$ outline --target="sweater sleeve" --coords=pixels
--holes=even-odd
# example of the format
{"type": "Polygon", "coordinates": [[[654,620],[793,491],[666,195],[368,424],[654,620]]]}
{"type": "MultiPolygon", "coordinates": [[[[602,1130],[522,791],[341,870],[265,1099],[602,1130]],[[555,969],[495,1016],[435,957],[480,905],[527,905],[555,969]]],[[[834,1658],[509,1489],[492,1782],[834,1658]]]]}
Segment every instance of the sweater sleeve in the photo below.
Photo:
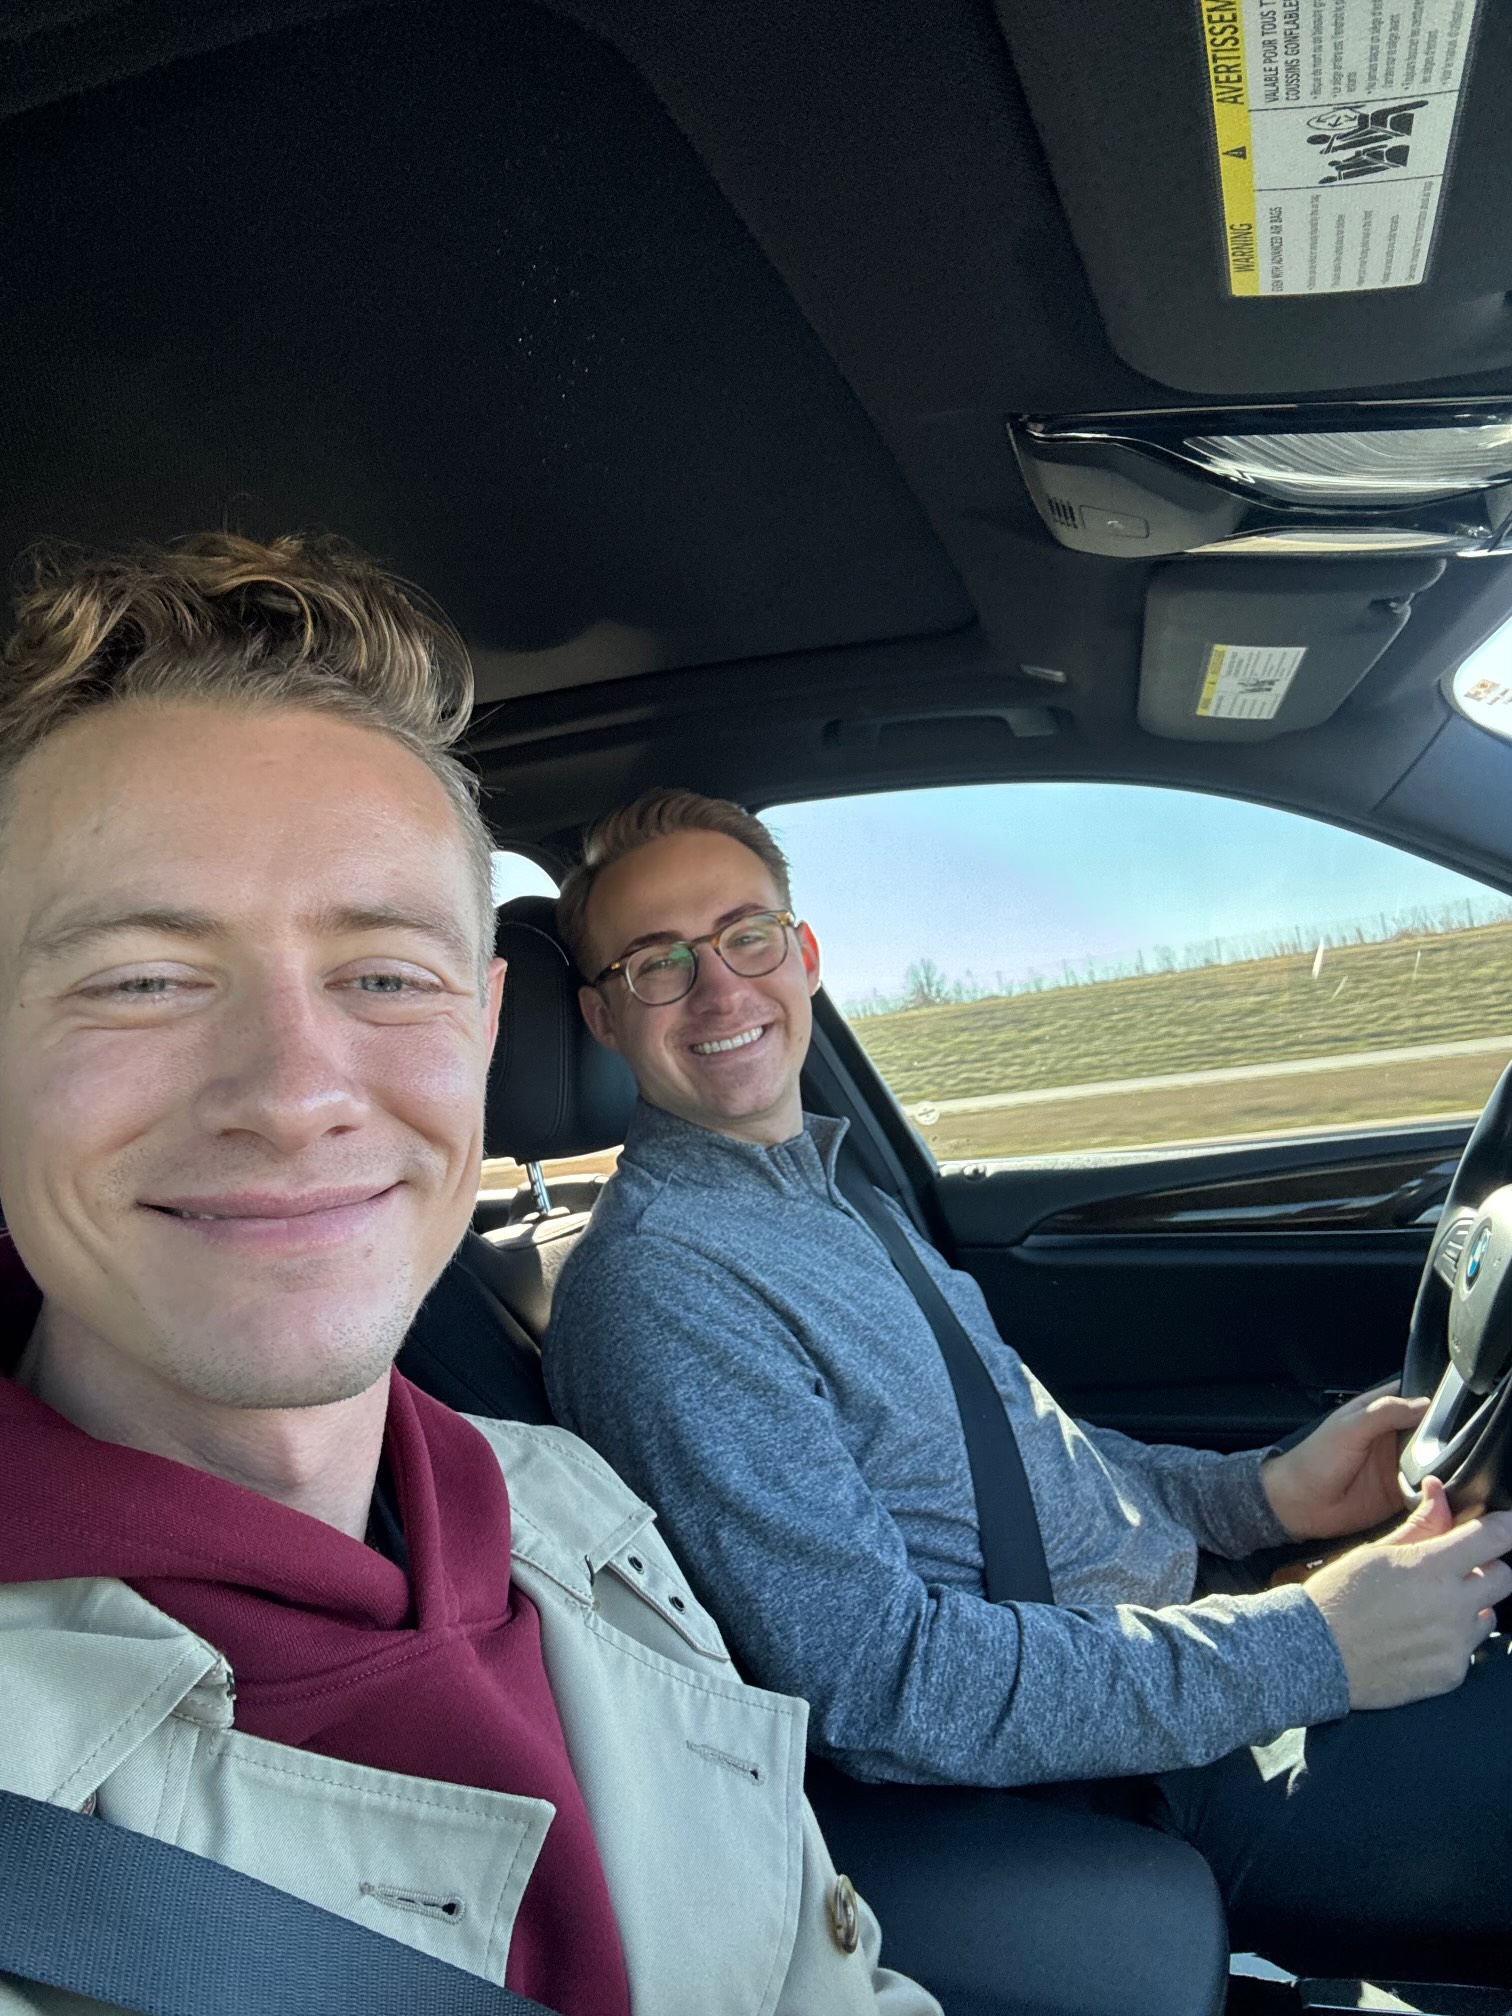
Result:
{"type": "Polygon", "coordinates": [[[821,1373],[774,1309],[730,1271],[667,1236],[640,1231],[610,1240],[587,1239],[564,1271],[543,1362],[557,1417],[592,1443],[657,1510],[683,1565],[754,1679],[810,1700],[815,1746],[862,1778],[998,1786],[1152,1772],[1193,1765],[1347,1711],[1347,1683],[1332,1632],[1300,1586],[1249,1595],[1211,1596],[1182,1607],[990,1605],[981,1596],[926,1582],[912,1569],[898,1526],[866,1483],[842,1437],[821,1373]]]}
{"type": "Polygon", "coordinates": [[[1272,1511],[1260,1474],[1269,1449],[1227,1455],[1175,1445],[1147,1444],[1116,1431],[1082,1423],[1077,1424],[1104,1455],[1120,1466],[1143,1473],[1171,1515],[1195,1537],[1200,1548],[1234,1561],[1258,1550],[1283,1544],[1291,1537],[1272,1511]]]}

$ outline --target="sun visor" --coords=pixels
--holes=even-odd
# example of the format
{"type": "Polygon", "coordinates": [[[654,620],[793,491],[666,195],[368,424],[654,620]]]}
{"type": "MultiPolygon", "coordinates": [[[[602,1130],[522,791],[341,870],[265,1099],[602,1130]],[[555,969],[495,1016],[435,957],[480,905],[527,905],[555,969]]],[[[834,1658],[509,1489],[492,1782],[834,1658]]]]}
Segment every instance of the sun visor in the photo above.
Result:
{"type": "Polygon", "coordinates": [[[1164,738],[1194,741],[1256,741],[1314,726],[1330,717],[1406,624],[1414,597],[1443,574],[1444,561],[1427,559],[1415,562],[1355,563],[1345,572],[1327,564],[1273,562],[1260,569],[1239,562],[1194,560],[1172,564],[1157,573],[1147,597],[1138,707],[1140,727],[1164,738]]]}
{"type": "Polygon", "coordinates": [[[1421,385],[1512,366],[1512,148],[1506,144],[1506,107],[1512,103],[1512,6],[1493,0],[1081,0],[1076,7],[1046,7],[1041,0],[996,0],[999,18],[1113,349],[1135,368],[1163,384],[1198,394],[1297,395],[1358,387],[1421,385]]]}

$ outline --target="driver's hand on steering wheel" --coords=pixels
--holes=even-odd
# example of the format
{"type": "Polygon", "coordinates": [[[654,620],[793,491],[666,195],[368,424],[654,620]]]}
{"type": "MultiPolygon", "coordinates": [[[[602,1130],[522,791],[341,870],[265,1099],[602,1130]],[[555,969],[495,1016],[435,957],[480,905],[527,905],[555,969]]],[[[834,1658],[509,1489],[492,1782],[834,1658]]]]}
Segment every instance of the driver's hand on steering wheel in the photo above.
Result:
{"type": "Polygon", "coordinates": [[[1430,1476],[1418,1506],[1385,1538],[1356,1546],[1312,1573],[1302,1585],[1330,1625],[1345,1668],[1352,1709],[1387,1708],[1451,1691],[1464,1680],[1474,1653],[1495,1628],[1495,1606],[1512,1593],[1512,1567],[1499,1557],[1512,1550],[1512,1510],[1454,1517],[1442,1484],[1430,1476]]]}
{"type": "Polygon", "coordinates": [[[1399,1438],[1414,1431],[1429,1406],[1425,1398],[1401,1398],[1394,1380],[1345,1402],[1297,1446],[1267,1460],[1261,1467],[1262,1484],[1277,1519],[1294,1540],[1338,1538],[1367,1531],[1400,1513],[1405,1503],[1398,1476],[1399,1438]]]}

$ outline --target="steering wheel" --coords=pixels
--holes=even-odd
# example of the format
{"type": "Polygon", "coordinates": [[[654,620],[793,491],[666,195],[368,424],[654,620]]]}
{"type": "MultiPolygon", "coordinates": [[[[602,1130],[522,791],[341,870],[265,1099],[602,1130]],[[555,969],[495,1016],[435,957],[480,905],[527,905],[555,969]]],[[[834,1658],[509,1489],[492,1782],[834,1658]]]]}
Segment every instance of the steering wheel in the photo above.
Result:
{"type": "Polygon", "coordinates": [[[1408,1397],[1431,1396],[1429,1409],[1400,1454],[1400,1481],[1406,1498],[1415,1503],[1428,1476],[1440,1478],[1456,1511],[1469,1506],[1512,1507],[1512,1069],[1510,1065],[1498,1082],[1466,1146],[1438,1222],[1412,1313],[1401,1390],[1408,1397]]]}

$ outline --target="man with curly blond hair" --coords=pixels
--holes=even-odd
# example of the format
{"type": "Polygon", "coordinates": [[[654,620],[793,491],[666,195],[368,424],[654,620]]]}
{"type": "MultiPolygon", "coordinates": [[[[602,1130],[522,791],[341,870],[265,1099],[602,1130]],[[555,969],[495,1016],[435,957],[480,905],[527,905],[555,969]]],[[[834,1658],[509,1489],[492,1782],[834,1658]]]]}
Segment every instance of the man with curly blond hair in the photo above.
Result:
{"type": "MultiPolygon", "coordinates": [[[[879,1966],[876,1924],[832,1868],[802,1796],[804,1705],[745,1687],[638,1500],[565,1431],[455,1416],[392,1369],[418,1307],[467,1230],[478,1186],[484,1089],[505,973],[493,955],[488,834],[455,745],[473,697],[466,652],[445,619],[376,565],[335,539],[219,536],[125,556],[42,561],[22,596],[0,669],[0,1187],[11,1252],[0,1383],[0,1791],[79,1810],[207,1857],[570,2016],[716,2016],[724,2009],[929,2016],[932,1998],[879,1966]]],[[[56,1989],[0,1981],[0,2011],[57,2011],[56,1989]]]]}

